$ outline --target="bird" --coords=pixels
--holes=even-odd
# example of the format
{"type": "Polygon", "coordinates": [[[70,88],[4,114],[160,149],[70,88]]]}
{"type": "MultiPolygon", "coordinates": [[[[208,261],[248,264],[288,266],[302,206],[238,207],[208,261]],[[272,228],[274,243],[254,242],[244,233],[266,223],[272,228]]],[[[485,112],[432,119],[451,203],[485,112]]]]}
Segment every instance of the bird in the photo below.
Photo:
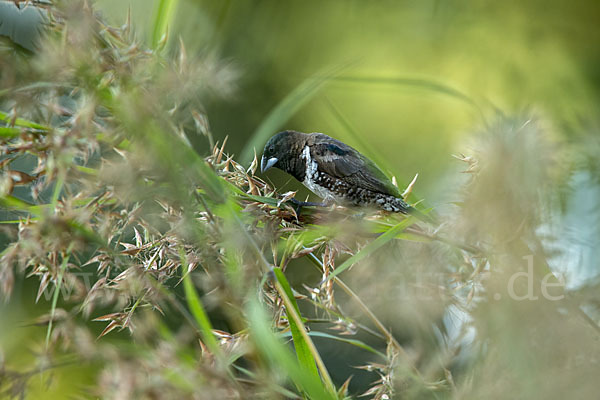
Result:
{"type": "Polygon", "coordinates": [[[275,167],[291,175],[324,201],[324,206],[331,203],[347,206],[369,207],[395,213],[412,214],[428,222],[431,218],[407,204],[399,190],[379,167],[371,160],[352,147],[323,133],[304,133],[292,130],[286,130],[273,135],[266,143],[261,160],[261,173],[265,172],[271,168],[275,167]]]}

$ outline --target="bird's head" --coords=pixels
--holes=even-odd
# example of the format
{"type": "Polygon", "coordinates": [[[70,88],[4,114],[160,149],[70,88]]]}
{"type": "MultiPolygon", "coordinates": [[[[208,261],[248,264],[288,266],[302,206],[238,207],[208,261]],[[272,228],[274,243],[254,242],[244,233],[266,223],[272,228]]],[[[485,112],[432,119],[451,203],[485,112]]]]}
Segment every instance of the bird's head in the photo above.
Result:
{"type": "Polygon", "coordinates": [[[261,172],[264,172],[273,167],[281,169],[289,173],[290,166],[294,163],[290,161],[295,157],[299,157],[301,151],[304,146],[306,134],[299,132],[289,130],[278,133],[269,139],[264,148],[261,163],[261,172]]]}

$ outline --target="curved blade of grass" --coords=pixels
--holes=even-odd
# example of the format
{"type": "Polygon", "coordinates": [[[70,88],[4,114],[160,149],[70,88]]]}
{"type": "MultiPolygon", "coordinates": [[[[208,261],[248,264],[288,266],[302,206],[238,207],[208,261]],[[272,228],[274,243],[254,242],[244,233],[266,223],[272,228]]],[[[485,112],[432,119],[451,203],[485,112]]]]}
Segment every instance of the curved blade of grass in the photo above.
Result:
{"type": "Polygon", "coordinates": [[[449,96],[464,101],[464,102],[477,108],[480,108],[475,101],[465,94],[445,84],[426,79],[402,77],[380,77],[358,76],[340,76],[332,78],[332,80],[338,82],[373,84],[380,84],[395,85],[410,86],[428,90],[449,96]]]}
{"type": "Polygon", "coordinates": [[[369,255],[381,247],[386,243],[396,237],[397,234],[401,232],[416,221],[415,217],[409,216],[388,230],[372,242],[348,259],[338,267],[324,280],[327,281],[338,275],[342,272],[369,255]]]}
{"type": "Polygon", "coordinates": [[[42,213],[44,208],[52,206],[48,204],[42,205],[37,205],[31,204],[12,195],[6,195],[4,196],[0,196],[0,207],[14,211],[28,212],[34,215],[38,215],[42,213]]]}
{"type": "Polygon", "coordinates": [[[330,99],[324,98],[332,115],[336,121],[347,134],[347,136],[351,138],[358,144],[361,151],[365,150],[364,153],[381,167],[390,172],[391,169],[389,164],[372,145],[370,145],[368,140],[362,140],[367,135],[361,135],[351,123],[347,117],[336,107],[330,99]]]}
{"type": "Polygon", "coordinates": [[[309,371],[297,361],[287,348],[273,332],[266,314],[256,299],[251,299],[248,305],[247,313],[250,327],[251,337],[258,351],[264,358],[268,360],[280,370],[284,371],[289,378],[298,387],[312,399],[317,400],[336,399],[336,395],[326,389],[320,379],[309,371]]]}
{"type": "Polygon", "coordinates": [[[159,0],[154,21],[152,35],[152,47],[157,48],[160,42],[167,34],[169,24],[172,24],[177,6],[178,0],[159,0]]]}
{"type": "Polygon", "coordinates": [[[261,151],[264,144],[268,139],[272,135],[279,129],[303,106],[323,87],[325,83],[342,71],[347,66],[338,66],[323,73],[319,73],[305,80],[293,90],[278,104],[270,112],[254,132],[245,147],[240,158],[242,165],[246,165],[252,160],[254,153],[254,149],[261,151]]]}
{"type": "MultiPolygon", "coordinates": [[[[345,132],[357,143],[358,143],[361,149],[365,149],[367,154],[379,165],[385,169],[388,173],[393,170],[390,165],[385,159],[384,157],[381,157],[378,151],[366,141],[361,138],[366,135],[361,135],[353,126],[349,120],[343,114],[329,99],[325,99],[334,118],[345,132]]],[[[415,208],[412,212],[415,215],[425,222],[436,223],[434,219],[421,212],[415,208]]],[[[399,186],[400,187],[406,187],[407,182],[401,180],[399,186]]],[[[424,204],[420,203],[419,208],[423,208],[424,204]]],[[[414,191],[412,195],[418,197],[418,196],[414,191]]]]}
{"type": "MultiPolygon", "coordinates": [[[[51,129],[47,127],[31,121],[21,118],[17,118],[14,122],[14,126],[17,126],[29,128],[40,130],[48,131],[51,129]]],[[[11,118],[7,113],[0,111],[0,119],[4,122],[9,122],[11,118]]]]}
{"type": "MultiPolygon", "coordinates": [[[[297,303],[290,286],[281,269],[274,267],[274,272],[277,279],[275,285],[283,300],[291,327],[295,325],[297,330],[291,329],[295,346],[297,342],[301,343],[308,348],[311,359],[311,370],[314,369],[315,362],[325,385],[331,393],[336,393],[336,389],[325,365],[316,347],[310,338],[302,320],[297,303]],[[298,336],[294,337],[294,331],[298,336]]],[[[308,357],[304,353],[305,362],[308,357]]],[[[303,362],[299,356],[299,362],[303,362]]]]}
{"type": "MultiPolygon", "coordinates": [[[[333,335],[324,332],[316,331],[311,331],[307,333],[311,337],[318,337],[330,339],[338,341],[355,346],[356,347],[363,349],[379,356],[383,358],[387,358],[385,354],[359,340],[346,338],[333,335]]],[[[291,336],[291,333],[286,333],[282,336],[291,336]]]]}
{"type": "Polygon", "coordinates": [[[428,79],[403,77],[380,77],[358,76],[343,76],[332,78],[337,82],[357,83],[366,84],[375,84],[394,85],[409,86],[434,92],[454,98],[463,102],[475,108],[484,122],[486,119],[483,110],[477,102],[476,102],[470,97],[458,90],[448,85],[428,79]]]}

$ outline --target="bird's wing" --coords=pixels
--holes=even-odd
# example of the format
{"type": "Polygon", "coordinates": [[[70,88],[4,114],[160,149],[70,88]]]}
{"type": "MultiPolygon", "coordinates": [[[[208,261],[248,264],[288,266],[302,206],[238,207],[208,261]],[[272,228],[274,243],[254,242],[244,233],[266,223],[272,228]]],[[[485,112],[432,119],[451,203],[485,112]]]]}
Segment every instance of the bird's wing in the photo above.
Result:
{"type": "Polygon", "coordinates": [[[399,190],[392,183],[385,173],[380,170],[375,163],[367,158],[351,147],[335,139],[323,134],[312,134],[312,139],[311,151],[312,155],[317,162],[318,168],[321,172],[327,173],[331,176],[342,179],[354,186],[373,191],[397,197],[401,197],[399,190]]]}

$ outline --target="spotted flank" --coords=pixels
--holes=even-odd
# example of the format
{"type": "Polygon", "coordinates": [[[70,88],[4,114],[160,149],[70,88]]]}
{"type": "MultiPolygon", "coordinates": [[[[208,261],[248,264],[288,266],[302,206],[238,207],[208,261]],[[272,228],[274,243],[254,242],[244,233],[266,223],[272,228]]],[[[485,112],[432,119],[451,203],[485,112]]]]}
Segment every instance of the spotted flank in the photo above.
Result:
{"type": "Polygon", "coordinates": [[[409,207],[402,199],[350,185],[342,179],[338,179],[323,172],[319,171],[317,162],[311,156],[310,148],[306,145],[302,152],[302,157],[306,163],[306,171],[303,183],[307,188],[320,197],[326,202],[333,202],[358,206],[379,208],[391,212],[407,212],[409,207]]]}

